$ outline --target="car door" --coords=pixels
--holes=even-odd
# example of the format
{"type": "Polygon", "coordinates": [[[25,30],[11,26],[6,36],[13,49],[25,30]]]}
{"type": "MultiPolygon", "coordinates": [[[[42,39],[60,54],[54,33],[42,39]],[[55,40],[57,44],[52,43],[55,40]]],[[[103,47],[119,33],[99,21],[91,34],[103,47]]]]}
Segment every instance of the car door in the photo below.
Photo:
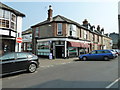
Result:
{"type": "Polygon", "coordinates": [[[17,55],[15,63],[17,66],[16,71],[25,70],[27,66],[28,62],[28,58],[26,53],[17,53],[16,57],[17,55]]]}
{"type": "Polygon", "coordinates": [[[98,60],[102,60],[104,55],[103,50],[98,50],[96,55],[97,59],[98,60]]]}
{"type": "Polygon", "coordinates": [[[2,74],[14,72],[14,70],[15,70],[13,66],[14,66],[15,56],[15,54],[13,53],[8,53],[10,54],[5,54],[5,55],[1,57],[2,63],[2,74]]]}
{"type": "Polygon", "coordinates": [[[92,51],[88,56],[88,59],[96,59],[96,57],[97,51],[96,50],[92,51]]]}

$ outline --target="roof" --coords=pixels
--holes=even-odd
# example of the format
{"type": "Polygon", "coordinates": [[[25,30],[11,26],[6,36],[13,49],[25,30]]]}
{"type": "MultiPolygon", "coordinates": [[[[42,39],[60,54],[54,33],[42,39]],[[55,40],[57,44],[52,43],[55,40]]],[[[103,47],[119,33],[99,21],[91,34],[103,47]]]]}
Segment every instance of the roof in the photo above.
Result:
{"type": "Polygon", "coordinates": [[[25,17],[26,16],[22,13],[6,5],[0,2],[0,8],[10,11],[14,13],[19,16],[25,17]]]}
{"type": "MultiPolygon", "coordinates": [[[[52,22],[64,22],[77,25],[79,27],[89,31],[96,34],[101,35],[107,37],[104,35],[102,35],[102,33],[96,30],[93,31],[89,29],[82,25],[81,25],[78,23],[63,16],[59,15],[56,16],[52,18],[54,19],[51,21],[46,20],[35,25],[31,26],[31,28],[33,28],[41,25],[48,24],[52,22]]],[[[109,37],[108,36],[108,38],[109,38],[109,37]]]]}
{"type": "Polygon", "coordinates": [[[28,34],[32,34],[32,29],[30,28],[22,32],[22,35],[28,34]]]}
{"type": "Polygon", "coordinates": [[[74,24],[78,26],[79,27],[80,27],[82,26],[78,23],[69,19],[64,17],[65,16],[58,15],[52,18],[54,19],[51,21],[46,20],[37,24],[32,26],[33,27],[39,26],[44,24],[48,24],[52,22],[64,22],[74,24]]]}

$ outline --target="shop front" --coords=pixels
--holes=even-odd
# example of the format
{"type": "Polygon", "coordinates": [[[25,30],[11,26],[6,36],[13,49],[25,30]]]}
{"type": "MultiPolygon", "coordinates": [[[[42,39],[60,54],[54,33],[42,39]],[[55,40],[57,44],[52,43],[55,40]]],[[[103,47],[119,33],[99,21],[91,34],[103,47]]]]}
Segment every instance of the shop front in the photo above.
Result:
{"type": "Polygon", "coordinates": [[[63,58],[78,57],[81,53],[85,53],[89,52],[89,47],[88,43],[84,43],[83,41],[77,41],[79,40],[75,41],[75,40],[64,39],[58,38],[60,39],[53,38],[55,39],[46,39],[42,40],[42,39],[37,40],[37,47],[36,45],[37,49],[36,52],[38,56],[42,57],[46,57],[48,58],[50,54],[52,54],[52,58],[54,59],[59,58],[63,58]]]}
{"type": "Polygon", "coordinates": [[[14,52],[15,50],[15,40],[13,39],[2,39],[2,44],[1,48],[2,46],[1,50],[2,48],[1,52],[2,54],[10,52],[14,52]]]}

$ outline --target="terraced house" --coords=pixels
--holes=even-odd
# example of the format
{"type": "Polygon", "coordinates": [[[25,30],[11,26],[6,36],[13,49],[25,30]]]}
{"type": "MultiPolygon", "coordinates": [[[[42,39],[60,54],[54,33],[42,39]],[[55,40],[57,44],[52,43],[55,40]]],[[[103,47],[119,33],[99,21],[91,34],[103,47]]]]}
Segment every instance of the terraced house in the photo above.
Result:
{"type": "Polygon", "coordinates": [[[19,52],[21,51],[21,45],[20,43],[16,43],[16,39],[17,37],[21,37],[22,29],[22,18],[26,16],[22,13],[21,13],[18,11],[0,2],[0,54],[7,52],[16,52],[14,51],[19,52]]]}
{"type": "Polygon", "coordinates": [[[110,44],[111,40],[112,39],[105,35],[104,34],[104,28],[100,29],[100,26],[98,25],[96,30],[95,31],[95,26],[90,25],[90,24],[86,19],[83,21],[83,25],[81,25],[78,23],[63,16],[59,15],[52,17],[52,13],[53,11],[51,6],[49,6],[48,15],[48,19],[35,25],[31,27],[33,31],[32,32],[32,39],[33,45],[32,49],[33,53],[34,53],[41,56],[49,56],[50,53],[52,53],[53,58],[65,58],[74,57],[79,55],[82,53],[87,53],[93,50],[102,49],[111,49],[111,45],[110,44]]]}

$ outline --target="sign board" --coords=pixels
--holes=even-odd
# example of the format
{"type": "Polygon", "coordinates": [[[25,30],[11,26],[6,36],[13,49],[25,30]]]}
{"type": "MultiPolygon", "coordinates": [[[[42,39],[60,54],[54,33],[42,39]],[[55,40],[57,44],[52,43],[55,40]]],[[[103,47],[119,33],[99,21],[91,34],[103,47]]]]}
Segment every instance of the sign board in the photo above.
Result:
{"type": "Polygon", "coordinates": [[[16,37],[16,42],[18,43],[22,43],[22,38],[18,37],[17,39],[16,37]]]}

